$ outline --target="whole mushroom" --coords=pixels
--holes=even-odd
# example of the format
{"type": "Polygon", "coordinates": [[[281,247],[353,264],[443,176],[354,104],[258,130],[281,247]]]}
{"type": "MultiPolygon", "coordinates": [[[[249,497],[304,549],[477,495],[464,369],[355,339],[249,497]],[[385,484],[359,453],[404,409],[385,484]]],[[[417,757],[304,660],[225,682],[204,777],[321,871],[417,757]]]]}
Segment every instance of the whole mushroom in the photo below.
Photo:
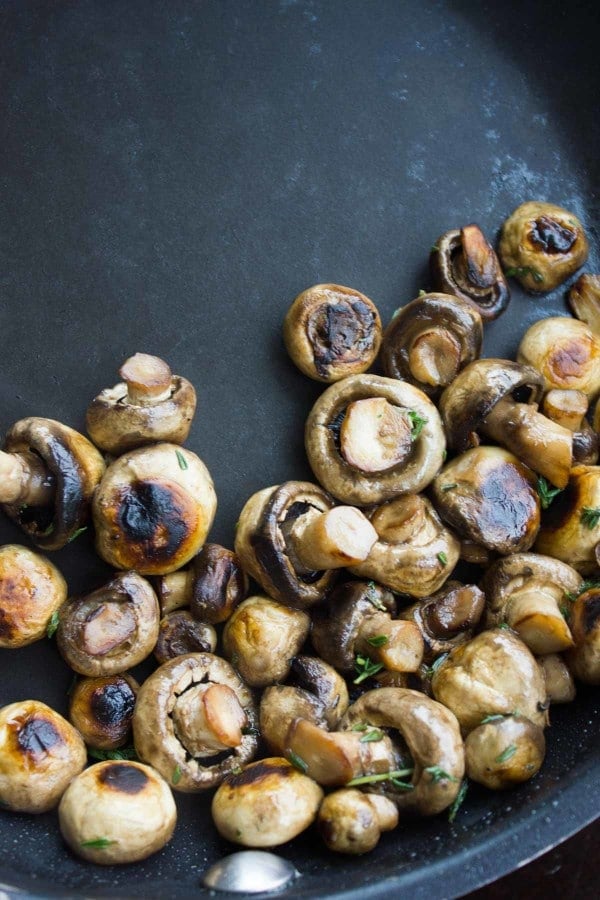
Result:
{"type": "Polygon", "coordinates": [[[0,648],[15,648],[30,644],[47,636],[53,629],[58,611],[67,598],[67,585],[59,570],[46,558],[23,546],[11,544],[0,547],[0,648]]]}
{"type": "Polygon", "coordinates": [[[475,584],[465,585],[457,581],[447,581],[444,586],[429,597],[401,610],[400,618],[412,621],[418,626],[423,638],[425,647],[424,660],[429,665],[439,656],[466,642],[470,639],[484,612],[486,596],[475,584]]]}
{"type": "Polygon", "coordinates": [[[560,389],[578,390],[582,392],[591,400],[600,394],[600,335],[596,335],[585,323],[567,316],[555,316],[542,319],[532,324],[523,335],[517,353],[517,359],[519,363],[536,369],[543,377],[545,390],[560,389]]]}
{"type": "Polygon", "coordinates": [[[467,777],[493,790],[507,789],[530,779],[540,770],[545,754],[545,742],[543,728],[524,717],[516,714],[507,716],[489,716],[477,727],[470,732],[465,741],[465,753],[467,777]]]}
{"type": "Polygon", "coordinates": [[[536,552],[550,556],[567,563],[583,575],[591,575],[597,570],[600,539],[600,466],[581,466],[573,467],[567,488],[556,497],[545,514],[534,548],[536,552]]]}
{"type": "Polygon", "coordinates": [[[360,855],[371,851],[377,844],[383,831],[393,830],[398,823],[398,810],[395,804],[387,798],[380,795],[366,793],[353,788],[337,790],[327,795],[320,806],[317,821],[318,830],[328,849],[345,854],[360,855]]]}
{"type": "Polygon", "coordinates": [[[160,621],[157,641],[153,651],[158,663],[163,663],[172,658],[192,652],[214,652],[217,644],[217,635],[213,626],[199,621],[193,617],[189,611],[179,609],[165,615],[160,621]]]}
{"type": "Polygon", "coordinates": [[[124,746],[131,737],[132,720],[139,684],[129,673],[113,675],[81,678],[77,680],[69,696],[69,718],[88,746],[102,750],[112,750],[124,746]]]}
{"type": "Polygon", "coordinates": [[[201,621],[214,624],[226,621],[236,606],[247,596],[249,583],[246,575],[236,554],[218,544],[206,543],[201,550],[193,559],[189,567],[157,578],[159,600],[163,613],[168,613],[183,606],[189,606],[193,616],[201,621]]]}

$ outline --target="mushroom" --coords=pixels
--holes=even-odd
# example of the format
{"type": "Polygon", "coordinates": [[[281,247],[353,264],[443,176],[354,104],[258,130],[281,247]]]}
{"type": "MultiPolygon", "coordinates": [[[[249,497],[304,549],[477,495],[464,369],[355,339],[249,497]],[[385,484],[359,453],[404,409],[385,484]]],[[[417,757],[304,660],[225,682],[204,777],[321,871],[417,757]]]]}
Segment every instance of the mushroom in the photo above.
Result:
{"type": "Polygon", "coordinates": [[[569,667],[576,678],[585,683],[595,685],[600,684],[600,588],[592,587],[579,595],[572,605],[569,619],[575,646],[566,653],[566,660],[569,667]]]}
{"type": "Polygon", "coordinates": [[[215,629],[209,624],[198,621],[186,610],[177,610],[165,615],[160,621],[157,641],[154,650],[154,655],[159,663],[163,663],[172,658],[192,652],[214,652],[217,644],[217,637],[215,629]]]}
{"type": "Polygon", "coordinates": [[[139,686],[136,680],[129,674],[92,677],[85,677],[77,680],[69,696],[69,719],[82,736],[88,746],[103,750],[112,750],[124,746],[130,738],[133,713],[139,686]]]}
{"type": "Polygon", "coordinates": [[[382,327],[378,311],[372,301],[362,293],[350,288],[334,284],[318,284],[304,291],[295,298],[285,317],[283,328],[284,343],[293,362],[307,376],[318,381],[329,383],[337,381],[344,377],[366,371],[375,360],[380,346],[382,327]]]}
{"type": "Polygon", "coordinates": [[[456,648],[434,669],[432,680],[432,688],[435,698],[454,712],[465,735],[478,726],[485,717],[498,714],[511,715],[516,711],[543,728],[547,721],[547,706],[544,679],[534,656],[518,636],[506,628],[496,628],[481,633],[467,643],[456,648]]]}
{"type": "Polygon", "coordinates": [[[15,812],[43,813],[56,806],[72,778],[84,768],[87,757],[84,741],[74,727],[58,713],[40,701],[28,700],[11,704],[0,709],[0,796],[3,806],[15,812]]]}
{"type": "Polygon", "coordinates": [[[432,248],[430,256],[430,271],[435,288],[456,296],[478,311],[485,321],[496,319],[507,308],[510,298],[510,291],[495,251],[477,224],[470,224],[460,229],[453,229],[441,235],[432,248]]]}
{"type": "Polygon", "coordinates": [[[329,850],[352,855],[360,855],[371,851],[376,846],[383,831],[393,830],[398,825],[398,811],[396,805],[387,798],[380,795],[365,793],[353,788],[334,791],[325,797],[319,809],[317,825],[320,834],[329,850]]]}
{"type": "Polygon", "coordinates": [[[104,389],[91,403],[86,414],[86,427],[94,443],[103,450],[115,456],[140,446],[165,441],[181,445],[187,439],[196,407],[196,395],[193,385],[182,376],[173,376],[168,364],[158,357],[142,353],[137,353],[125,361],[118,372],[123,381],[111,388],[104,389]]]}
{"type": "Polygon", "coordinates": [[[191,653],[171,660],[163,664],[145,680],[140,688],[133,718],[134,744],[140,759],[154,767],[179,791],[196,792],[219,785],[224,778],[253,757],[257,747],[257,713],[251,691],[227,661],[209,653],[191,653]]]}
{"type": "Polygon", "coordinates": [[[366,560],[361,564],[350,567],[350,571],[363,578],[374,579],[394,591],[417,597],[428,596],[444,584],[458,560],[460,549],[459,541],[444,525],[429,500],[418,494],[410,494],[389,501],[376,508],[369,515],[379,537],[366,560]]]}
{"type": "Polygon", "coordinates": [[[36,545],[46,550],[60,550],[86,527],[92,495],[104,472],[105,466],[100,453],[85,437],[69,427],[51,419],[28,417],[17,422],[9,429],[5,441],[5,452],[0,452],[0,500],[6,513],[30,538],[36,545]]]}
{"type": "Polygon", "coordinates": [[[587,324],[571,317],[561,316],[552,316],[533,323],[522,337],[517,353],[517,362],[535,369],[543,376],[545,390],[560,389],[579,390],[592,400],[600,393],[600,335],[595,335],[587,324]]]}
{"type": "Polygon", "coordinates": [[[333,499],[320,487],[307,482],[289,481],[279,486],[266,488],[252,495],[241,511],[236,530],[235,551],[244,569],[262,586],[266,593],[289,606],[304,608],[317,603],[328,593],[337,578],[337,570],[365,558],[377,537],[372,525],[360,511],[352,507],[335,507],[333,499]]]}
{"type": "Polygon", "coordinates": [[[201,621],[215,624],[226,621],[234,609],[247,595],[249,583],[246,575],[236,554],[216,543],[206,543],[187,569],[174,572],[157,579],[159,599],[163,613],[168,613],[180,607],[189,605],[192,615],[201,621]]]}
{"type": "Polygon", "coordinates": [[[573,462],[587,465],[595,465],[598,460],[600,449],[600,440],[598,435],[591,427],[585,417],[589,407],[587,395],[579,390],[553,388],[545,394],[542,406],[543,414],[547,417],[573,433],[573,462]]]}
{"type": "Polygon", "coordinates": [[[363,723],[377,727],[396,729],[404,741],[412,759],[412,775],[409,782],[410,789],[395,787],[393,779],[365,778],[360,781],[369,791],[383,789],[386,796],[395,802],[402,814],[435,815],[451,805],[456,798],[464,772],[464,751],[458,723],[452,711],[434,700],[417,691],[402,688],[384,687],[364,693],[348,710],[342,722],[344,728],[351,729],[363,723]]]}
{"type": "Polygon", "coordinates": [[[148,766],[132,761],[105,761],[92,765],[71,782],[62,799],[59,808],[59,824],[63,838],[74,853],[88,861],[103,865],[119,864],[140,861],[162,849],[172,837],[176,824],[177,812],[174,800],[168,785],[158,773],[148,766]]]}
{"type": "Polygon", "coordinates": [[[497,561],[486,571],[482,584],[487,600],[486,626],[490,628],[505,623],[515,632],[534,654],[539,655],[559,652],[573,646],[573,639],[563,613],[565,596],[578,590],[583,582],[579,573],[569,565],[551,557],[533,553],[516,553],[497,561]]]}
{"type": "Polygon", "coordinates": [[[370,374],[349,377],[327,388],[314,405],[307,419],[305,430],[305,444],[309,462],[319,482],[340,501],[363,506],[382,502],[400,494],[417,493],[428,485],[442,464],[446,443],[440,418],[436,408],[424,393],[408,383],[370,374]]]}
{"type": "Polygon", "coordinates": [[[289,673],[292,661],[306,640],[310,626],[310,619],[304,611],[290,608],[265,596],[255,595],[244,600],[236,609],[226,624],[223,633],[223,653],[235,666],[247,683],[254,687],[261,687],[285,680],[289,673]]]}
{"type": "Polygon", "coordinates": [[[313,617],[312,642],[318,654],[342,673],[358,673],[358,683],[385,668],[393,671],[408,672],[417,672],[423,656],[424,647],[419,628],[412,622],[391,619],[391,615],[395,610],[395,604],[391,595],[373,582],[351,581],[338,585],[324,605],[316,609],[313,617]]]}
{"type": "Polygon", "coordinates": [[[282,757],[270,757],[248,765],[242,771],[230,775],[217,790],[212,801],[212,816],[218,832],[227,840],[248,847],[275,847],[287,842],[302,832],[315,820],[323,795],[321,787],[282,757]]]}
{"type": "Polygon", "coordinates": [[[421,632],[425,645],[424,662],[431,664],[434,659],[469,640],[483,613],[485,605],[485,595],[475,584],[465,585],[457,581],[448,581],[442,588],[429,597],[401,611],[400,618],[415,622],[421,632]]]}
{"type": "Polygon", "coordinates": [[[507,716],[489,716],[477,727],[470,732],[465,741],[465,756],[467,777],[493,790],[507,789],[530,779],[540,770],[545,756],[545,742],[543,729],[523,716],[516,714],[507,716]]]}
{"type": "Polygon", "coordinates": [[[528,550],[535,540],[540,524],[540,500],[535,488],[536,480],[532,472],[509,452],[498,447],[480,446],[461,454],[448,463],[432,483],[431,495],[438,513],[459,535],[502,555],[528,550]]]}
{"type": "Polygon", "coordinates": [[[90,676],[119,674],[143,661],[153,650],[158,636],[159,622],[159,610],[157,598],[149,583],[135,572],[119,573],[103,586],[84,597],[71,598],[61,609],[57,632],[57,646],[65,661],[79,674],[90,676]]]}
{"type": "Polygon", "coordinates": [[[583,273],[572,286],[568,295],[568,302],[576,318],[586,323],[596,335],[600,335],[600,275],[583,273]]]}
{"type": "Polygon", "coordinates": [[[384,334],[380,356],[383,373],[388,377],[410,382],[429,396],[437,396],[456,376],[460,370],[480,355],[483,331],[481,317],[471,304],[455,296],[441,293],[428,293],[420,296],[397,311],[384,334]]]}
{"type": "Polygon", "coordinates": [[[59,609],[67,598],[67,585],[59,570],[46,558],[23,546],[11,544],[0,547],[0,648],[15,648],[28,645],[52,633],[59,609]]]}
{"type": "Polygon", "coordinates": [[[559,286],[584,263],[588,255],[588,242],[581,223],[574,214],[563,208],[550,203],[538,201],[528,201],[516,208],[503,225],[499,245],[499,255],[505,274],[516,278],[525,289],[534,292],[548,292],[559,286]]]}
{"type": "Polygon", "coordinates": [[[109,564],[118,569],[134,569],[142,575],[162,575],[175,570],[189,561],[202,547],[213,520],[216,509],[216,497],[211,477],[204,463],[193,452],[173,444],[163,443],[129,451],[110,465],[94,496],[93,509],[97,553],[109,564]]]}
{"type": "Polygon", "coordinates": [[[450,448],[461,452],[479,444],[479,433],[509,450],[525,464],[560,488],[566,486],[572,461],[573,433],[537,412],[537,404],[542,394],[542,376],[533,368],[507,360],[497,359],[476,360],[465,368],[442,394],[440,408],[450,448]]]}
{"type": "Polygon", "coordinates": [[[548,654],[537,658],[545,681],[548,701],[552,704],[559,703],[567,703],[574,700],[576,693],[573,677],[563,656],[559,654],[548,654]]]}
{"type": "Polygon", "coordinates": [[[589,575],[596,571],[598,564],[597,549],[600,542],[600,466],[580,466],[573,467],[567,488],[557,496],[545,514],[534,548],[536,552],[554,557],[567,563],[583,575],[589,575]]]}

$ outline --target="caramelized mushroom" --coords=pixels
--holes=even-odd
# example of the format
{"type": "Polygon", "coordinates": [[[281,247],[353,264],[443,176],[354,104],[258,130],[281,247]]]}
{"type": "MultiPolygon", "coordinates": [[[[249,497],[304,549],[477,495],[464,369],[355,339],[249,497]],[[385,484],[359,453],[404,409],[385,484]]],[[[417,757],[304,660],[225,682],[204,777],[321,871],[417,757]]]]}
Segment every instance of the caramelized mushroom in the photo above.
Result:
{"type": "Polygon", "coordinates": [[[376,846],[383,831],[393,830],[398,823],[398,810],[394,803],[382,795],[364,793],[356,789],[343,789],[332,792],[325,797],[320,807],[317,819],[318,830],[328,849],[337,852],[354,855],[360,855],[371,851],[376,846]]]}
{"type": "Polygon", "coordinates": [[[585,576],[596,572],[598,564],[596,549],[600,542],[600,466],[577,466],[572,469],[568,487],[556,497],[545,514],[534,548],[539,553],[554,557],[568,564],[585,576]]]}
{"type": "Polygon", "coordinates": [[[552,704],[573,702],[576,692],[573,677],[563,656],[559,654],[548,654],[541,656],[538,660],[545,682],[548,701],[552,704]]]}
{"type": "Polygon", "coordinates": [[[214,624],[226,621],[239,603],[244,599],[248,592],[249,582],[238,558],[235,553],[215,543],[207,543],[192,561],[188,568],[165,575],[157,579],[159,599],[163,613],[168,613],[183,606],[189,606],[193,616],[201,621],[214,624]]]}
{"type": "Polygon", "coordinates": [[[571,606],[570,624],[575,644],[573,648],[566,653],[566,660],[572,672],[577,679],[588,684],[596,685],[600,684],[600,588],[593,587],[579,595],[571,606]]]}
{"type": "Polygon", "coordinates": [[[540,770],[545,754],[545,742],[543,729],[526,718],[519,715],[489,716],[467,736],[465,743],[466,773],[469,778],[493,790],[507,789],[530,779],[540,770]]]}
{"type": "Polygon", "coordinates": [[[600,335],[600,274],[581,274],[570,290],[568,296],[569,304],[576,318],[586,323],[596,335],[600,335]]]}
{"type": "Polygon", "coordinates": [[[159,663],[163,663],[172,658],[192,652],[214,652],[217,642],[216,630],[209,624],[198,621],[186,610],[177,610],[164,616],[160,621],[157,642],[153,653],[159,663]]]}
{"type": "Polygon", "coordinates": [[[582,391],[589,399],[595,398],[600,391],[600,336],[595,335],[586,324],[570,317],[555,316],[540,320],[531,325],[525,333],[518,348],[517,359],[520,363],[535,368],[543,377],[545,390],[556,388],[582,391]]]}
{"type": "Polygon", "coordinates": [[[67,598],[67,585],[59,570],[46,558],[20,545],[9,544],[0,547],[0,648],[15,648],[30,644],[46,636],[53,627],[53,618],[57,617],[59,609],[67,598]]]}
{"type": "Polygon", "coordinates": [[[423,637],[425,647],[424,660],[430,664],[434,659],[469,640],[483,613],[485,605],[485,594],[475,585],[464,585],[457,581],[448,581],[442,588],[429,597],[401,611],[400,617],[414,622],[419,628],[423,637]]]}
{"type": "Polygon", "coordinates": [[[133,713],[139,685],[130,674],[81,678],[77,681],[69,696],[69,719],[90,747],[105,750],[111,750],[124,746],[130,739],[133,713]]]}

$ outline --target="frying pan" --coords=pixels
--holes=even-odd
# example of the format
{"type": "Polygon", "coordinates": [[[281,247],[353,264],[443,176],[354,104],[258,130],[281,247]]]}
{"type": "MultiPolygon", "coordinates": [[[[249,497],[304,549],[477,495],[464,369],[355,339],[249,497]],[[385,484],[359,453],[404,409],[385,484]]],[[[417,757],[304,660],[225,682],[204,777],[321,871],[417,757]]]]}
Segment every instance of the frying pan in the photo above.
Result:
{"type": "MultiPolygon", "coordinates": [[[[137,349],[159,355],[196,384],[200,405],[188,445],[201,455],[214,476],[220,504],[211,539],[231,546],[239,509],[252,491],[291,478],[310,478],[302,443],[303,422],[321,388],[296,372],[281,346],[281,320],[294,295],[315,282],[334,281],[355,287],[374,299],[384,320],[429,284],[426,265],[430,246],[443,231],[475,220],[492,237],[515,206],[527,199],[547,199],[572,209],[585,222],[593,251],[586,270],[598,271],[598,20],[595,4],[550,2],[355,2],[351,0],[215,0],[32,2],[1,0],[0,21],[2,105],[0,251],[2,362],[0,421],[3,430],[25,415],[47,415],[82,429],[86,404],[103,387],[115,382],[118,365],[137,349]]],[[[292,888],[294,897],[380,897],[402,889],[415,898],[459,895],[516,867],[585,825],[598,814],[596,786],[600,769],[598,698],[582,688],[574,705],[553,711],[547,762],[535,781],[509,794],[493,794],[472,788],[453,826],[443,818],[403,825],[366,858],[354,861],[331,856],[311,833],[282,848],[303,875],[292,888]]],[[[176,837],[166,850],[142,864],[105,870],[84,864],[65,851],[52,813],[35,818],[3,813],[0,822],[0,882],[33,895],[144,898],[202,896],[201,871],[231,848],[217,837],[208,817],[208,798],[181,796],[176,837]]],[[[1,651],[0,703],[33,696],[64,712],[70,677],[49,640],[18,651],[1,651]]],[[[564,290],[534,299],[515,288],[508,313],[485,328],[485,355],[512,356],[525,327],[544,315],[565,312],[564,290]]],[[[53,557],[68,579],[71,593],[87,592],[107,578],[109,570],[95,557],[89,532],[53,557]]],[[[1,521],[1,542],[24,540],[11,523],[1,521]]]]}

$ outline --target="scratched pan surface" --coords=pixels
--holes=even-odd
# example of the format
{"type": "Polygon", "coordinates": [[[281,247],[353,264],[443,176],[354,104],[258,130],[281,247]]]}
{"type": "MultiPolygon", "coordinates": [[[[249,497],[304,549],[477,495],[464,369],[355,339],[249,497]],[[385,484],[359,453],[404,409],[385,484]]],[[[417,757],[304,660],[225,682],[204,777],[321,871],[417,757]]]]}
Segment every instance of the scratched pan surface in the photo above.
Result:
{"type": "MultiPolygon", "coordinates": [[[[475,220],[492,236],[516,204],[533,197],[562,203],[583,218],[594,250],[587,270],[597,272],[599,145],[597,42],[600,29],[594,3],[347,2],[252,2],[239,0],[46,3],[1,0],[0,22],[2,108],[0,241],[1,431],[26,414],[47,415],[81,428],[86,404],[103,386],[114,383],[119,362],[138,349],[158,354],[197,385],[200,406],[188,445],[205,459],[215,479],[220,505],[211,539],[231,545],[238,510],[250,493],[269,484],[310,476],[302,446],[303,421],[320,388],[292,368],[280,344],[281,318],[296,293],[315,282],[334,281],[356,287],[376,301],[384,320],[427,285],[428,249],[442,231],[475,220]]],[[[454,896],[499,876],[580,828],[598,813],[596,785],[600,771],[598,699],[582,690],[576,704],[554,712],[545,769],[529,786],[505,795],[472,791],[453,826],[443,818],[406,825],[384,838],[376,852],[358,861],[332,857],[309,833],[281,850],[303,874],[292,890],[296,897],[381,897],[405,889],[414,897],[454,896]]],[[[85,865],[64,850],[53,813],[37,818],[0,814],[0,883],[44,896],[201,897],[200,876],[206,866],[231,849],[213,832],[206,797],[180,797],[177,835],[169,847],[143,864],[106,870],[85,865]]],[[[70,677],[49,641],[18,651],[1,651],[0,703],[35,696],[64,712],[70,677]]],[[[486,355],[511,356],[524,328],[542,315],[565,311],[564,290],[534,300],[515,289],[508,313],[486,329],[486,355]]],[[[86,534],[56,556],[73,593],[90,590],[108,575],[86,534]]],[[[20,533],[2,520],[0,541],[20,541],[20,533]]]]}

